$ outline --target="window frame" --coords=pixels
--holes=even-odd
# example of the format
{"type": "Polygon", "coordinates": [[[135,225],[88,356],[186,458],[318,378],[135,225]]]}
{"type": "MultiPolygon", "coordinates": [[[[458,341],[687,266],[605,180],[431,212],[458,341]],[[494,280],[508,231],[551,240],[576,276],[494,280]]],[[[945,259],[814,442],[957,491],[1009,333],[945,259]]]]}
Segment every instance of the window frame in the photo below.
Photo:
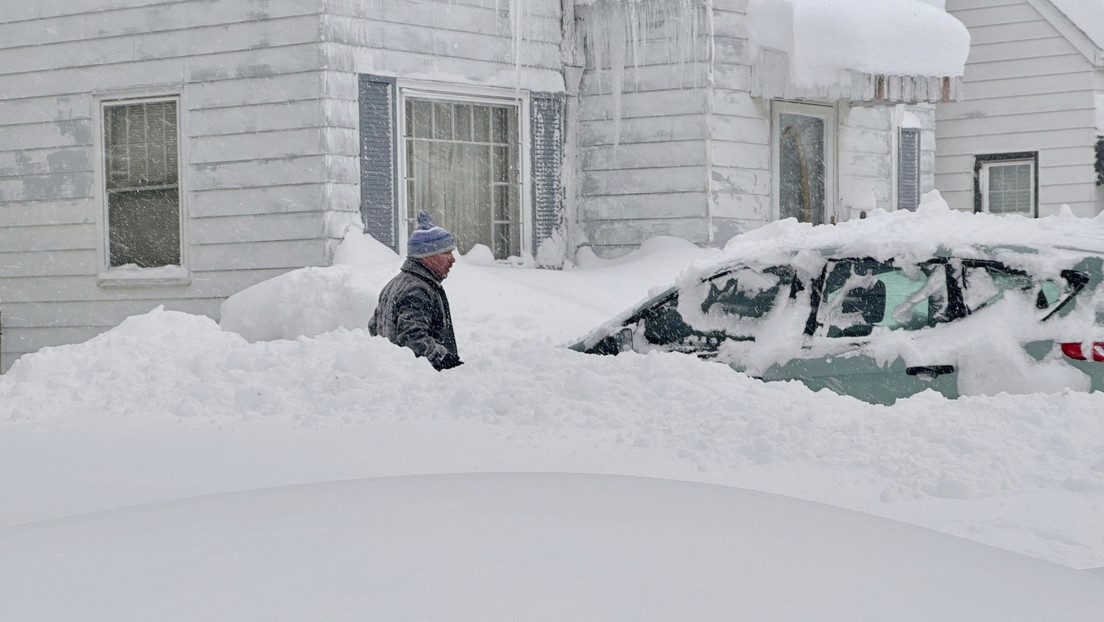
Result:
{"type": "Polygon", "coordinates": [[[94,159],[95,197],[100,224],[100,233],[97,237],[98,286],[106,288],[127,287],[174,286],[190,284],[189,260],[187,192],[186,142],[185,119],[182,93],[178,90],[156,90],[103,93],[93,96],[94,159]],[[107,185],[107,149],[105,119],[106,112],[110,107],[165,102],[174,102],[176,111],[177,176],[177,202],[180,264],[145,268],[134,268],[110,265],[110,210],[107,185]]]}
{"type": "Polygon", "coordinates": [[[1031,164],[1032,181],[1030,189],[1031,195],[1030,199],[1031,207],[1030,213],[1013,212],[1008,214],[1028,215],[1033,218],[1038,218],[1039,212],[1039,172],[1038,151],[1031,152],[1018,152],[994,154],[984,154],[975,156],[974,173],[974,213],[991,213],[989,209],[988,182],[990,169],[996,166],[1007,166],[1023,164],[1031,164]]]}
{"type": "Polygon", "coordinates": [[[397,224],[399,253],[405,256],[410,233],[406,217],[408,196],[407,187],[406,104],[408,98],[446,102],[516,107],[518,118],[518,146],[519,204],[520,214],[518,223],[519,239],[518,253],[523,256],[534,253],[533,241],[531,233],[534,221],[531,176],[530,104],[528,91],[520,90],[440,84],[409,80],[401,80],[396,83],[395,130],[396,209],[395,213],[397,224]]]}
{"type": "Polygon", "coordinates": [[[839,219],[838,210],[838,171],[837,160],[839,151],[837,142],[838,132],[839,113],[836,105],[832,104],[771,100],[771,124],[770,128],[771,156],[770,164],[772,189],[771,206],[771,221],[780,220],[780,168],[779,163],[781,148],[779,127],[781,114],[790,114],[823,118],[825,131],[824,142],[824,155],[825,177],[823,223],[832,223],[839,219]]]}

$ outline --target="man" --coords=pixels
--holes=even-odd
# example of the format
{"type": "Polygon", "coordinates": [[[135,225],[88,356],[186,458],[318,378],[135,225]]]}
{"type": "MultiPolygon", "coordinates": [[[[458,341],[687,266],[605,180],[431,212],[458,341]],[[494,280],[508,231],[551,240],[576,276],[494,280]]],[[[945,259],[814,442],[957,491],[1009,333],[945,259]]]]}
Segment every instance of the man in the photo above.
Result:
{"type": "Polygon", "coordinates": [[[459,366],[462,362],[459,357],[447,298],[441,283],[447,276],[455,260],[453,252],[456,248],[454,237],[448,231],[433,225],[430,213],[422,210],[417,217],[418,227],[409,238],[407,258],[400,271],[381,291],[377,307],[368,326],[370,334],[383,336],[398,345],[410,348],[419,357],[425,357],[439,371],[459,366]]]}

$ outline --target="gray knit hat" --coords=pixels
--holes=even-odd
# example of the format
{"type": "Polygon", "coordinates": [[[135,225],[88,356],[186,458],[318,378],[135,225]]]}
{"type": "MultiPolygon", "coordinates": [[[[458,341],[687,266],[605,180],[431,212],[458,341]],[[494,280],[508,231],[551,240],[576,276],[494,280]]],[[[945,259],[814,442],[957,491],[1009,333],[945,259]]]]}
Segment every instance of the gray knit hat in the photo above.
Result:
{"type": "Polygon", "coordinates": [[[408,257],[415,258],[422,258],[448,252],[456,249],[455,241],[453,235],[444,229],[433,224],[430,212],[422,210],[418,214],[417,219],[418,227],[412,234],[408,243],[408,257]]]}

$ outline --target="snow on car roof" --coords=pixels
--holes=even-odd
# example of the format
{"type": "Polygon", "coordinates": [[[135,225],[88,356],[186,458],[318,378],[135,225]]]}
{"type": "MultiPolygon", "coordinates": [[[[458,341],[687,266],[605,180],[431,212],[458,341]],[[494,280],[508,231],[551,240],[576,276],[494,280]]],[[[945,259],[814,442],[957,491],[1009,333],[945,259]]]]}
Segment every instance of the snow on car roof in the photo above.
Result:
{"type": "MultiPolygon", "coordinates": [[[[1019,251],[1013,261],[1019,267],[1050,274],[1069,267],[1070,258],[1074,256],[1104,254],[1104,215],[1093,218],[1078,218],[1066,207],[1060,214],[1041,218],[966,212],[950,209],[935,191],[927,195],[917,211],[872,211],[867,218],[847,221],[834,225],[814,225],[790,219],[776,221],[732,238],[726,245],[721,258],[695,264],[688,274],[699,276],[728,264],[752,261],[756,263],[788,263],[801,254],[867,257],[883,260],[902,258],[920,261],[935,256],[988,257],[1003,249],[1019,251]]],[[[1007,257],[1014,253],[1002,253],[1007,257]]]]}

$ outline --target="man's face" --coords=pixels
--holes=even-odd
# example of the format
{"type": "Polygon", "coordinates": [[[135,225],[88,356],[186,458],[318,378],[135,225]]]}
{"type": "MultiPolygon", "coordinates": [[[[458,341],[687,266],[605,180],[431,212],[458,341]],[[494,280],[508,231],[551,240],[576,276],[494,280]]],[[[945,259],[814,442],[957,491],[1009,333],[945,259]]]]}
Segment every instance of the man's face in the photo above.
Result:
{"type": "Polygon", "coordinates": [[[433,272],[436,276],[442,280],[446,278],[451,268],[455,261],[452,250],[448,252],[421,258],[422,263],[433,272]]]}

